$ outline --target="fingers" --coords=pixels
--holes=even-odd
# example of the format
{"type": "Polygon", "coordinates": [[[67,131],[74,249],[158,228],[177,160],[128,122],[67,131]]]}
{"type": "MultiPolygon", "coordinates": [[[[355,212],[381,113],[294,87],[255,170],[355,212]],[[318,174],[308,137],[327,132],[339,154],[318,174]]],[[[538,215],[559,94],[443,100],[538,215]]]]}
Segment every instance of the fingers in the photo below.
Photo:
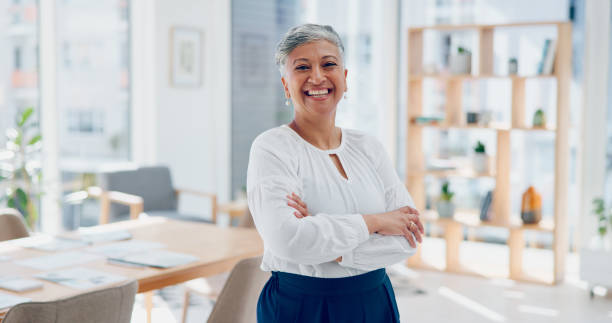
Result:
{"type": "Polygon", "coordinates": [[[410,220],[416,224],[421,234],[424,234],[424,227],[421,221],[419,216],[420,214],[417,210],[411,207],[407,206],[400,208],[400,211],[410,216],[410,220]]]}
{"type": "Polygon", "coordinates": [[[290,200],[287,203],[287,205],[297,210],[298,211],[293,214],[298,218],[302,218],[307,216],[310,215],[307,208],[306,204],[296,195],[293,193],[290,195],[285,196],[290,200]]]}
{"type": "Polygon", "coordinates": [[[408,226],[408,229],[414,236],[419,243],[422,243],[422,238],[421,233],[419,230],[418,225],[415,224],[415,222],[411,222],[408,226]]]}
{"type": "Polygon", "coordinates": [[[412,234],[411,231],[406,228],[403,231],[403,233],[404,237],[408,240],[408,244],[409,243],[411,247],[416,248],[416,244],[415,242],[412,234]]]}

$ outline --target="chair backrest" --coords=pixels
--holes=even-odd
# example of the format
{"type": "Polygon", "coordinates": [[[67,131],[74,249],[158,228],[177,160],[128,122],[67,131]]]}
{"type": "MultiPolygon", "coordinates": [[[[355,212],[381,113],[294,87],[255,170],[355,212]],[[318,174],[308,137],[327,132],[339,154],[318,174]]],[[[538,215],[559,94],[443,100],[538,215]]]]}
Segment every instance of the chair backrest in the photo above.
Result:
{"type": "MultiPolygon", "coordinates": [[[[172,182],[171,175],[169,168],[165,166],[155,166],[153,167],[143,167],[133,170],[126,170],[101,173],[98,179],[98,184],[104,191],[118,191],[139,196],[143,198],[144,206],[144,211],[165,210],[169,210],[176,211],[178,203],[172,182]]],[[[121,215],[129,214],[129,207],[112,202],[109,214],[109,220],[117,219],[121,215]]]]}
{"type": "Polygon", "coordinates": [[[241,323],[249,323],[256,322],[256,308],[259,295],[271,273],[262,271],[260,267],[262,260],[262,256],[241,260],[232,270],[222,290],[208,319],[208,323],[222,323],[226,322],[241,323]]]}
{"type": "Polygon", "coordinates": [[[5,209],[0,209],[0,241],[2,241],[21,238],[30,236],[26,226],[22,216],[19,211],[11,208],[7,208],[5,209]]]}
{"type": "Polygon", "coordinates": [[[20,304],[11,308],[3,319],[2,323],[72,323],[77,322],[100,323],[130,323],[131,319],[134,300],[138,287],[137,281],[132,281],[121,286],[95,291],[60,300],[48,302],[33,302],[20,304]]]}

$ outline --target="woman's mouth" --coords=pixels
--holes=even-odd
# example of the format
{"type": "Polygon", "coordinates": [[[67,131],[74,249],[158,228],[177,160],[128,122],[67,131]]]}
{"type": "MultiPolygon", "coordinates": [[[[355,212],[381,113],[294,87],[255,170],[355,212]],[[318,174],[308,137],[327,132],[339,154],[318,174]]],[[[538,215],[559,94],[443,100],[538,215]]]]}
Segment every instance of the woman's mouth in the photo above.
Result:
{"type": "Polygon", "coordinates": [[[315,99],[325,99],[331,94],[332,90],[333,89],[326,88],[322,89],[313,89],[305,91],[304,94],[309,97],[315,99]]]}

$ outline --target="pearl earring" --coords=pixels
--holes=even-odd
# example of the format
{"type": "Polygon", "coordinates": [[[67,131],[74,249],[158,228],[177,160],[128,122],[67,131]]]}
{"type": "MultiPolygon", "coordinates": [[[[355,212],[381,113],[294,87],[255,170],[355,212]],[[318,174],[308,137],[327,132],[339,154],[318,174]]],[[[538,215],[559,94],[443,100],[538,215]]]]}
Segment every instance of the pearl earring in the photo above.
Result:
{"type": "Polygon", "coordinates": [[[286,99],[285,104],[286,106],[290,106],[290,102],[289,99],[286,99]]]}
{"type": "Polygon", "coordinates": [[[347,93],[345,91],[344,98],[345,100],[348,99],[347,93]]]}

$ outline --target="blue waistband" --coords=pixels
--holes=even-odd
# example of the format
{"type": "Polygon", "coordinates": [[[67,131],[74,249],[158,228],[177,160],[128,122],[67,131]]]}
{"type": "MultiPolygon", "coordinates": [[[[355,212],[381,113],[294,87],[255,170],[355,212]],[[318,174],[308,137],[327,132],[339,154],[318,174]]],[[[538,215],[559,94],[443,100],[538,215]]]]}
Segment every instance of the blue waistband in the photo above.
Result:
{"type": "Polygon", "coordinates": [[[288,292],[293,294],[320,295],[338,295],[363,292],[374,289],[382,285],[387,277],[385,269],[383,268],[363,274],[355,276],[339,278],[320,278],[282,272],[272,272],[272,278],[277,280],[279,290],[288,292]]]}

